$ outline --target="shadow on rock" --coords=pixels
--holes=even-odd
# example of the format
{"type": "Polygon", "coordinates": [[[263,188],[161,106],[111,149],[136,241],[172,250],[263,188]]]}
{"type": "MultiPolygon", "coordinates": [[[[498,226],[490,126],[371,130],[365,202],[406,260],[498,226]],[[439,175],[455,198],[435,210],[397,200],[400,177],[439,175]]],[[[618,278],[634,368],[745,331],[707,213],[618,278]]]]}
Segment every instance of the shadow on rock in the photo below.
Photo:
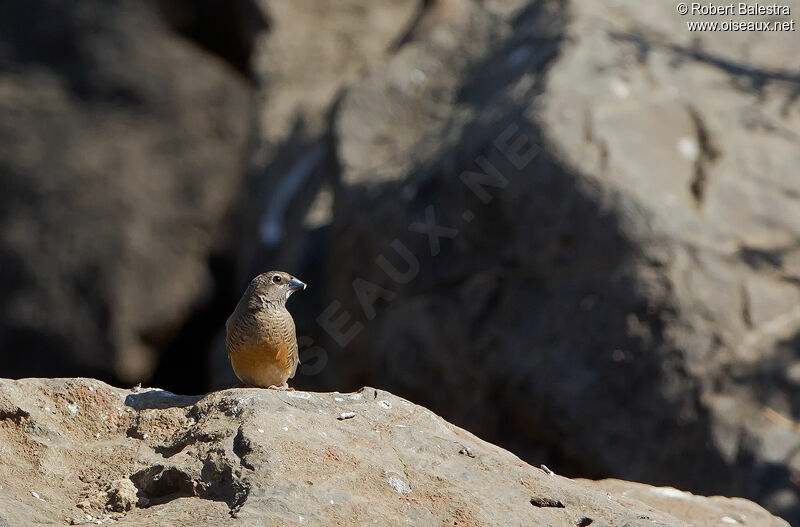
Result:
{"type": "Polygon", "coordinates": [[[191,406],[195,404],[205,396],[187,396],[174,394],[168,391],[158,390],[150,390],[131,394],[126,396],[125,401],[126,405],[138,411],[149,409],[183,408],[191,406]]]}

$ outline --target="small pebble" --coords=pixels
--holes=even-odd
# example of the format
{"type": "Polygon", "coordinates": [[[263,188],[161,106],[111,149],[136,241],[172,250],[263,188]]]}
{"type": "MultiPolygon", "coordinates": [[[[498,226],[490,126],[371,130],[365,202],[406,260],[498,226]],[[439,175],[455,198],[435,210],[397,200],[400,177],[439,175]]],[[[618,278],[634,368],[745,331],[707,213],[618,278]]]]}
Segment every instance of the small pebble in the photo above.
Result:
{"type": "Polygon", "coordinates": [[[344,412],[346,413],[342,413],[336,418],[339,420],[343,420],[352,418],[356,416],[356,412],[344,412]]]}
{"type": "Polygon", "coordinates": [[[311,393],[307,392],[297,391],[286,391],[288,392],[284,392],[287,397],[301,399],[307,399],[305,400],[311,399],[311,393]]]}

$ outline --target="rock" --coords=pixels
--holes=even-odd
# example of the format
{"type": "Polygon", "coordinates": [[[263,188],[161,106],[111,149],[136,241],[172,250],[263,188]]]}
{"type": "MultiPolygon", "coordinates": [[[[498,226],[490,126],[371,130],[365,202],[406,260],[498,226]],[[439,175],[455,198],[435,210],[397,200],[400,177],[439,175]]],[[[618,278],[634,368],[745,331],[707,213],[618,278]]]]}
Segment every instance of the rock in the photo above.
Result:
{"type": "MultiPolygon", "coordinates": [[[[6,191],[0,199],[0,345],[10,351],[4,374],[97,374],[129,380],[150,376],[158,353],[181,330],[221,335],[227,302],[213,303],[211,320],[185,326],[190,311],[211,292],[207,265],[215,231],[230,211],[241,183],[239,155],[250,127],[241,245],[233,259],[240,285],[263,268],[289,268],[311,283],[307,303],[296,303],[302,362],[297,385],[346,390],[372,383],[409,397],[530,461],[572,476],[612,476],[683,488],[696,493],[746,496],[800,525],[796,446],[800,435],[800,272],[798,186],[797,33],[690,33],[671,6],[621,0],[518,0],[232,1],[217,9],[207,0],[125,6],[96,2],[57,6],[37,0],[25,11],[0,7],[0,174],[6,191]],[[238,74],[163,26],[159,12],[175,29],[235,64],[238,74]],[[258,96],[252,112],[239,73],[249,77],[258,96]]],[[[167,494],[200,499],[199,517],[236,507],[245,494],[224,450],[203,453],[203,463],[182,463],[180,452],[133,466],[125,477],[138,482],[137,509],[164,515],[167,494]]],[[[178,341],[169,381],[197,380],[199,347],[178,341]]],[[[74,501],[101,515],[109,495],[96,484],[74,501]]],[[[146,412],[130,441],[167,440],[146,412]]],[[[220,337],[211,374],[218,386],[232,381],[220,337]]],[[[33,415],[0,398],[0,418],[15,426],[33,415]]],[[[384,469],[389,488],[416,491],[398,467],[384,469]]],[[[334,412],[342,426],[362,422],[361,409],[334,412]]],[[[242,289],[225,283],[231,309],[242,289]]],[[[11,516],[41,501],[8,504],[11,516]]],[[[478,459],[479,452],[466,446],[459,458],[478,459]]]]}
{"type": "Polygon", "coordinates": [[[705,498],[680,491],[612,480],[599,481],[573,480],[529,466],[514,455],[447,422],[426,409],[383,391],[367,388],[351,394],[234,389],[196,397],[180,396],[157,389],[123,390],[89,379],[25,379],[17,381],[0,380],[0,396],[7,407],[15,407],[18,419],[6,413],[0,419],[0,466],[3,476],[0,492],[0,522],[10,527],[60,523],[63,518],[113,520],[120,525],[166,524],[184,526],[232,523],[244,525],[336,525],[394,524],[402,519],[417,524],[512,525],[662,525],[675,526],[725,524],[727,517],[745,526],[776,527],[789,525],[749,501],[719,497],[705,498]],[[113,516],[85,505],[81,497],[104,490],[119,507],[113,516]],[[357,411],[358,418],[340,421],[335,417],[344,411],[357,411]],[[458,453],[467,448],[472,457],[458,453]]]}
{"type": "Polygon", "coordinates": [[[135,382],[151,376],[159,356],[196,307],[214,292],[207,263],[223,221],[241,192],[249,97],[245,82],[224,64],[172,32],[161,19],[155,3],[124,5],[95,1],[73,4],[33,1],[22,11],[9,3],[0,8],[0,94],[0,180],[4,189],[0,202],[0,289],[0,346],[15,351],[6,359],[5,375],[52,375],[91,374],[135,382]]]}
{"type": "Polygon", "coordinates": [[[740,35],[686,32],[683,18],[671,16],[672,6],[625,2],[613,2],[613,6],[631,15],[624,21],[612,14],[612,2],[580,2],[566,31],[570,43],[551,68],[539,121],[568,164],[604,188],[624,194],[641,216],[641,221],[625,220],[623,227],[639,253],[653,256],[636,262],[635,278],[650,304],[670,307],[658,311],[655,325],[639,315],[638,330],[652,334],[656,326],[668,346],[680,351],[682,367],[696,387],[698,404],[708,413],[707,440],[725,464],[734,467],[732,481],[714,483],[721,492],[752,497],[796,524],[800,519],[800,496],[793,475],[800,465],[792,460],[798,437],[799,400],[789,373],[798,360],[800,325],[800,251],[794,241],[800,236],[800,181],[794,176],[800,157],[797,146],[787,139],[800,133],[797,106],[790,102],[796,90],[796,81],[786,82],[780,72],[785,68],[796,69],[800,61],[785,50],[799,41],[796,33],[778,34],[766,40],[758,32],[740,35]],[[733,51],[732,42],[749,50],[746,56],[733,51]],[[585,64],[606,65],[589,71],[585,64]],[[776,410],[784,420],[773,418],[776,410]]]}
{"type": "Polygon", "coordinates": [[[800,497],[793,479],[798,466],[793,453],[800,435],[796,375],[800,320],[799,183],[795,175],[800,156],[794,140],[800,132],[792,70],[797,32],[766,39],[754,32],[742,37],[754,51],[743,60],[730,44],[739,35],[689,34],[673,6],[623,2],[478,2],[445,0],[432,3],[400,49],[345,92],[332,120],[338,172],[327,261],[327,297],[314,324],[301,328],[328,351],[328,366],[308,382],[321,387],[374,383],[408,396],[531,461],[556,466],[571,475],[611,476],[679,486],[697,492],[747,496],[796,522],[800,520],[800,497]]]}
{"type": "Polygon", "coordinates": [[[131,479],[120,479],[112,481],[106,491],[108,497],[107,508],[112,511],[119,512],[125,512],[129,511],[135,507],[138,501],[137,494],[137,489],[131,479]]]}

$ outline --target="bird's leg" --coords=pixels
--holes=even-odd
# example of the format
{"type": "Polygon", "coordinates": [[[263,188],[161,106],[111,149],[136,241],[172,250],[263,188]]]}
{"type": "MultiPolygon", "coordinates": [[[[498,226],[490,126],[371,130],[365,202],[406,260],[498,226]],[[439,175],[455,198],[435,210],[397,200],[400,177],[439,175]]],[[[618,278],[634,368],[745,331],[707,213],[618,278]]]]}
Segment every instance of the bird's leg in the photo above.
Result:
{"type": "Polygon", "coordinates": [[[289,387],[288,382],[286,382],[281,386],[272,385],[267,389],[272,389],[278,391],[294,391],[294,388],[289,387]]]}

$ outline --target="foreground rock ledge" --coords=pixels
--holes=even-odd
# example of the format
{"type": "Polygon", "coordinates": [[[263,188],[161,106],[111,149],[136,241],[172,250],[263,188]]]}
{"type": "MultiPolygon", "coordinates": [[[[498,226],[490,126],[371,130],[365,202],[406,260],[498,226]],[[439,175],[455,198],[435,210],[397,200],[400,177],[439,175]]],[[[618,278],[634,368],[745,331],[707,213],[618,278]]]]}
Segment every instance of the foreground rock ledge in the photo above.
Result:
{"type": "Polygon", "coordinates": [[[92,379],[0,379],[0,526],[83,524],[124,525],[513,525],[564,526],[785,526],[789,525],[748,500],[717,497],[699,497],[673,489],[612,480],[594,482],[568,479],[528,465],[510,453],[444,421],[434,413],[384,391],[368,388],[351,394],[232,389],[197,397],[181,396],[157,389],[123,390],[92,379]]]}

